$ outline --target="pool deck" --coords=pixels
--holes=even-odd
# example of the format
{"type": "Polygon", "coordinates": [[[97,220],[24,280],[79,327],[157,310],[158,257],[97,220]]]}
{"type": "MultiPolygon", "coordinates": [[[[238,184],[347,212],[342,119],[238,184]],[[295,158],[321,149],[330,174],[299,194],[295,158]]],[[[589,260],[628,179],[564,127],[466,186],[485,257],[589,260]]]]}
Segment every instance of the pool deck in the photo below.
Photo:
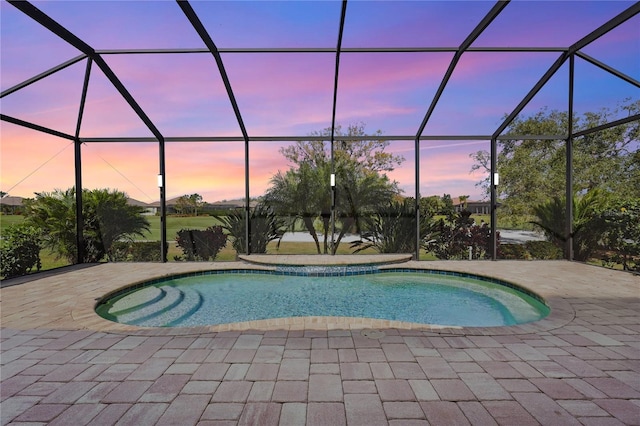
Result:
{"type": "MultiPolygon", "coordinates": [[[[353,260],[328,256],[251,258],[244,262],[194,263],[111,263],[69,270],[10,286],[3,282],[1,296],[0,375],[0,424],[121,425],[165,424],[170,425],[377,425],[538,425],[640,425],[640,277],[618,271],[566,261],[450,261],[420,262],[399,260],[387,267],[442,269],[496,277],[525,287],[547,300],[552,315],[538,322],[510,327],[480,328],[443,327],[356,318],[315,317],[260,321],[221,326],[173,329],[143,328],[111,323],[93,313],[94,304],[104,295],[132,283],[172,274],[215,269],[269,269],[272,263],[334,264],[353,260]]],[[[377,262],[378,256],[356,256],[361,263],[377,262]]]]}

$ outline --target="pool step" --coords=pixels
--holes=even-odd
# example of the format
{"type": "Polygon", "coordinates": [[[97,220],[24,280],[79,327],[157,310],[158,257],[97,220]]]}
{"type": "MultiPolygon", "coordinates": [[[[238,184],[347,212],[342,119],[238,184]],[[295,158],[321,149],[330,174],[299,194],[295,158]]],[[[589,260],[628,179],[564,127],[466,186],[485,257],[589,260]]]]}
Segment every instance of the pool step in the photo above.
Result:
{"type": "Polygon", "coordinates": [[[201,306],[203,302],[202,294],[194,290],[186,288],[184,288],[180,291],[183,293],[183,297],[180,303],[167,310],[162,311],[147,319],[137,322],[137,325],[146,326],[174,326],[178,322],[189,316],[198,310],[201,306]]]}
{"type": "Polygon", "coordinates": [[[143,294],[139,296],[135,293],[120,300],[109,311],[109,314],[114,315],[116,321],[128,324],[144,326],[166,326],[171,325],[198,310],[202,304],[202,297],[199,292],[188,288],[182,289],[169,286],[163,286],[152,290],[142,289],[143,294]]]}
{"type": "Polygon", "coordinates": [[[147,319],[155,316],[159,313],[172,308],[180,303],[184,296],[182,291],[174,287],[166,286],[160,287],[164,295],[161,299],[140,309],[122,314],[123,315],[117,315],[117,321],[129,324],[136,324],[147,319]]]}
{"type": "Polygon", "coordinates": [[[165,296],[165,292],[158,287],[148,286],[123,297],[115,302],[109,310],[108,313],[116,316],[122,315],[128,312],[134,311],[143,307],[157,302],[165,296]]]}

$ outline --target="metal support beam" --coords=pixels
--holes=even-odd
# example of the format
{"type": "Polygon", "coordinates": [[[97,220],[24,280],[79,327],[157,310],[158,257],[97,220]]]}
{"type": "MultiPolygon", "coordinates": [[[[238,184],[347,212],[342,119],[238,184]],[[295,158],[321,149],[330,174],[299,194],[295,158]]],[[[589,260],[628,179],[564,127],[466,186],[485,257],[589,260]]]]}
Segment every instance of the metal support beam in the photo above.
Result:
{"type": "Polygon", "coordinates": [[[347,5],[347,0],[342,1],[340,24],[339,28],[337,41],[334,80],[332,110],[332,118],[330,144],[331,177],[332,181],[331,189],[332,193],[331,212],[331,254],[335,255],[335,233],[337,201],[337,185],[335,181],[335,158],[334,153],[336,117],[336,110],[339,78],[340,58],[341,49],[347,5]]]}
{"type": "Polygon", "coordinates": [[[482,20],[466,38],[456,51],[430,105],[424,118],[416,134],[417,138],[421,136],[436,106],[462,55],[507,5],[510,1],[498,1],[482,20]]]}
{"type": "Polygon", "coordinates": [[[244,208],[245,216],[245,252],[247,255],[251,255],[251,220],[250,197],[250,169],[249,164],[250,160],[249,151],[249,141],[245,140],[244,144],[245,158],[245,204],[244,208]]]}
{"type": "Polygon", "coordinates": [[[27,1],[7,0],[7,1],[28,16],[92,59],[119,92],[120,94],[136,113],[155,137],[159,140],[164,138],[143,110],[135,100],[101,56],[96,53],[94,49],[57,22],[27,1]]]}
{"type": "Polygon", "coordinates": [[[570,261],[573,260],[573,117],[574,89],[575,55],[571,55],[569,59],[569,75],[568,98],[568,118],[567,122],[568,128],[568,137],[566,140],[566,166],[565,164],[566,178],[565,187],[566,191],[565,195],[566,201],[565,214],[565,225],[566,245],[565,249],[566,259],[570,261]]]}
{"type": "MultiPolygon", "coordinates": [[[[164,137],[165,142],[243,142],[244,138],[240,136],[179,136],[175,137],[164,137]]],[[[303,140],[306,141],[328,141],[331,139],[324,136],[251,136],[251,142],[294,142],[303,140]]],[[[153,137],[85,137],[81,139],[83,143],[112,143],[134,142],[136,143],[151,142],[156,143],[157,139],[153,137]]],[[[425,140],[438,141],[487,141],[492,139],[492,135],[434,135],[424,136],[417,138],[421,141],[425,140]]],[[[565,140],[568,136],[566,135],[502,135],[496,138],[498,140],[565,140]]],[[[416,136],[400,135],[377,135],[374,139],[382,141],[415,141],[416,136]]],[[[358,141],[371,139],[371,135],[357,136],[350,136],[346,135],[339,138],[345,141],[358,141]]]]}
{"type": "Polygon", "coordinates": [[[416,205],[415,208],[416,230],[416,238],[415,240],[416,244],[414,256],[414,260],[420,260],[420,249],[422,236],[420,230],[421,229],[420,224],[421,217],[420,212],[420,200],[421,196],[420,191],[420,139],[415,137],[414,149],[415,161],[415,165],[414,169],[415,173],[415,201],[416,205]]]}
{"type": "Polygon", "coordinates": [[[85,54],[82,54],[50,69],[33,77],[18,84],[12,87],[7,89],[0,94],[0,98],[2,98],[21,89],[30,85],[36,82],[68,67],[78,62],[87,57],[85,54]]]}
{"type": "Polygon", "coordinates": [[[633,17],[640,12],[640,2],[637,2],[587,35],[568,48],[568,54],[573,54],[587,45],[601,37],[608,32],[612,30],[633,17]]]}
{"type": "MultiPolygon", "coordinates": [[[[227,47],[223,48],[218,48],[218,52],[226,54],[233,54],[290,53],[294,54],[303,53],[324,53],[335,54],[337,50],[331,47],[227,47]]],[[[345,47],[341,48],[342,53],[428,53],[455,52],[459,50],[459,47],[417,47],[345,47]]],[[[154,49],[100,49],[95,52],[101,55],[154,54],[193,54],[210,53],[209,49],[203,48],[156,48],[154,49]]],[[[562,52],[567,49],[563,47],[501,47],[479,46],[477,47],[468,47],[465,51],[472,52],[536,52],[540,53],[549,52],[562,52]]]]}
{"type": "Polygon", "coordinates": [[[515,108],[507,117],[493,134],[491,138],[498,138],[501,134],[511,123],[531,100],[560,68],[565,62],[569,55],[565,52],[556,59],[556,60],[540,79],[515,108]]]}
{"type": "Polygon", "coordinates": [[[193,27],[215,59],[219,71],[239,126],[245,141],[249,140],[248,134],[234,94],[227,74],[219,51],[206,29],[193,9],[188,1],[184,0],[177,0],[178,4],[193,27]]]}
{"type": "Polygon", "coordinates": [[[573,134],[574,139],[578,137],[582,137],[590,134],[605,130],[610,128],[629,123],[635,121],[640,121],[640,114],[635,114],[624,118],[607,123],[587,129],[577,132],[573,134]]]}
{"type": "Polygon", "coordinates": [[[585,60],[607,72],[633,85],[638,88],[640,88],[640,81],[637,80],[628,75],[623,73],[596,59],[588,55],[581,52],[577,52],[576,54],[585,60]]]}
{"type": "Polygon", "coordinates": [[[633,5],[569,47],[554,63],[534,86],[507,118],[503,122],[498,129],[494,132],[493,137],[498,137],[510,124],[524,108],[566,61],[570,57],[587,45],[613,29],[620,25],[640,12],[640,1],[633,5]]]}
{"type": "MultiPolygon", "coordinates": [[[[249,137],[238,105],[219,51],[213,40],[190,4],[187,0],[176,0],[183,12],[214,58],[216,62],[218,69],[243,137],[246,146],[249,142],[249,137]]],[[[248,177],[246,180],[245,209],[246,213],[245,222],[245,227],[247,235],[247,245],[250,241],[250,221],[249,208],[250,199],[248,177]]],[[[245,156],[248,156],[248,146],[245,147],[245,156]]],[[[250,248],[247,246],[246,254],[250,254],[250,248]]],[[[249,159],[246,159],[247,164],[249,159]]]]}
{"type": "Polygon", "coordinates": [[[76,241],[77,263],[84,263],[85,254],[84,233],[84,221],[82,209],[83,203],[82,165],[81,147],[82,143],[79,138],[84,111],[92,64],[90,57],[87,61],[80,102],[76,126],[74,142],[75,187],[76,205],[76,241]]]}
{"type": "Polygon", "coordinates": [[[0,114],[0,120],[4,121],[34,130],[48,134],[54,136],[69,140],[75,140],[74,136],[58,131],[33,123],[29,122],[10,116],[4,114],[0,114]]]}
{"type": "Polygon", "coordinates": [[[493,261],[497,260],[497,249],[498,245],[497,240],[497,201],[498,197],[496,175],[498,173],[497,168],[497,139],[492,137],[490,148],[490,192],[491,214],[491,257],[493,261]]]}
{"type": "Polygon", "coordinates": [[[158,183],[160,194],[160,205],[161,243],[160,251],[161,257],[161,262],[166,263],[167,261],[167,226],[166,219],[167,215],[166,202],[166,164],[165,141],[162,139],[158,141],[159,161],[159,168],[158,183]]]}

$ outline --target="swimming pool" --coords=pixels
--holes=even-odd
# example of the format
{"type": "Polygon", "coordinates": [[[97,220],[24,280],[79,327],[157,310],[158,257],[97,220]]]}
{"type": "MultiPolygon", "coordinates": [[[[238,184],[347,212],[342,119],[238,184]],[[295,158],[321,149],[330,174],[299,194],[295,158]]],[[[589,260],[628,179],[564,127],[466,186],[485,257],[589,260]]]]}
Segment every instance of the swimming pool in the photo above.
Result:
{"type": "Polygon", "coordinates": [[[504,281],[461,273],[429,270],[360,268],[323,268],[319,269],[299,268],[282,268],[272,271],[237,270],[201,272],[165,278],[143,283],[121,290],[102,299],[96,307],[96,312],[106,319],[131,325],[158,327],[185,327],[222,324],[285,317],[329,316],[334,317],[358,317],[393,320],[425,324],[476,327],[515,325],[538,320],[548,315],[549,309],[543,301],[534,294],[504,281]]]}

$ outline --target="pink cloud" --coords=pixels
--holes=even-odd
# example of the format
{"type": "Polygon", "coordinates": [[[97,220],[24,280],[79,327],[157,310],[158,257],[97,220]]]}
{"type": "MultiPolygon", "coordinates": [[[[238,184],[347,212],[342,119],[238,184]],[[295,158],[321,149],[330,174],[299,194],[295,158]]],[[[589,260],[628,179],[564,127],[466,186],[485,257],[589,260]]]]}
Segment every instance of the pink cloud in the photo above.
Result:
{"type": "Polygon", "coordinates": [[[0,131],[3,140],[0,149],[0,163],[2,172],[0,178],[0,185],[2,190],[14,196],[33,197],[34,192],[48,192],[58,189],[65,189],[74,185],[74,178],[73,145],[71,141],[58,138],[10,124],[5,122],[0,122],[0,131]]]}
{"type": "Polygon", "coordinates": [[[295,133],[306,134],[330,126],[332,104],[334,59],[333,55],[283,54],[265,55],[227,54],[223,58],[228,75],[248,130],[250,135],[289,135],[295,133]]]}

